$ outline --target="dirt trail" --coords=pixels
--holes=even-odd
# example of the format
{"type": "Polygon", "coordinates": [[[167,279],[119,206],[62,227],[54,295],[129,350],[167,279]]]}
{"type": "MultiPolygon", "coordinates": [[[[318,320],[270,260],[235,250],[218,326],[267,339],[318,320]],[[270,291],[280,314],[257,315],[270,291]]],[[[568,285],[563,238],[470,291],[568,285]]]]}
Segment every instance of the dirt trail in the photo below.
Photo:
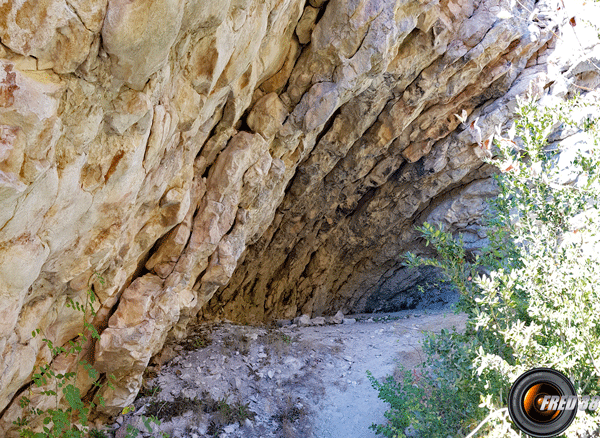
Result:
{"type": "Polygon", "coordinates": [[[389,406],[379,400],[366,375],[367,370],[371,371],[376,378],[380,379],[393,373],[399,363],[411,369],[424,361],[420,343],[424,332],[456,327],[461,329],[464,325],[465,316],[451,313],[439,312],[426,314],[419,312],[408,317],[388,322],[369,322],[359,323],[354,327],[343,325],[339,327],[340,334],[346,341],[346,347],[343,358],[351,361],[351,367],[345,376],[328,375],[329,382],[336,378],[343,381],[342,385],[329,384],[326,397],[322,400],[322,408],[316,417],[317,438],[341,438],[345,437],[364,438],[377,436],[368,427],[373,423],[382,423],[386,421],[383,414],[389,406]]]}
{"type": "Polygon", "coordinates": [[[383,422],[387,405],[377,398],[377,393],[371,386],[366,374],[369,369],[377,379],[392,374],[398,362],[411,369],[423,360],[420,344],[424,332],[464,326],[465,316],[454,314],[451,310],[407,311],[389,314],[347,316],[344,324],[300,327],[288,326],[272,329],[224,324],[198,326],[183,343],[172,345],[165,350],[164,359],[176,354],[174,358],[150,371],[145,383],[145,395],[135,402],[135,412],[120,417],[114,427],[116,437],[123,436],[128,423],[145,431],[142,416],[156,415],[161,421],[152,434],[143,435],[161,437],[162,432],[174,437],[264,438],[268,437],[367,438],[376,436],[369,428],[369,424],[383,422]]]}

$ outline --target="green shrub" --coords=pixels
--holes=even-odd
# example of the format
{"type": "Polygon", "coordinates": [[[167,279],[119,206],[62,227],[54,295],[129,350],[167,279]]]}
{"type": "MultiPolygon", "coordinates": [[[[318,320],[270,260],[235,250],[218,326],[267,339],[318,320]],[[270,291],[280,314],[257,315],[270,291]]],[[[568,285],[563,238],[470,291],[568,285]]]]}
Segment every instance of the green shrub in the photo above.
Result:
{"type": "MultiPolygon", "coordinates": [[[[411,425],[420,437],[465,436],[472,431],[479,436],[497,437],[520,436],[512,427],[506,411],[506,401],[511,384],[520,374],[534,367],[547,366],[563,372],[570,378],[579,394],[598,395],[600,391],[600,273],[598,202],[600,195],[598,170],[600,165],[598,107],[575,100],[554,108],[542,109],[533,101],[521,101],[515,126],[517,138],[502,138],[496,142],[500,158],[492,162],[502,171],[496,177],[501,193],[491,201],[487,220],[489,245],[477,254],[466,254],[460,238],[428,224],[420,228],[424,237],[437,251],[438,259],[421,258],[409,253],[406,258],[407,266],[432,265],[440,267],[461,292],[460,308],[468,317],[465,332],[443,332],[428,337],[423,346],[428,358],[422,369],[415,375],[402,370],[400,379],[389,379],[381,383],[370,377],[381,398],[392,406],[386,414],[388,424],[371,426],[376,432],[389,437],[404,437],[406,428],[411,425]],[[586,147],[569,163],[568,172],[559,172],[559,151],[547,141],[549,134],[559,126],[584,130],[589,135],[586,147]]],[[[600,419],[596,412],[587,412],[579,416],[564,435],[575,437],[582,433],[592,433],[598,429],[600,419]]]]}
{"type": "MultiPolygon", "coordinates": [[[[51,399],[54,407],[43,410],[32,406],[31,398],[23,395],[20,400],[20,406],[26,411],[26,416],[18,418],[13,424],[18,428],[20,438],[66,438],[101,437],[106,435],[101,431],[89,428],[88,421],[92,410],[98,405],[104,405],[104,401],[101,396],[95,397],[87,403],[76,385],[79,367],[75,366],[76,372],[56,373],[49,364],[44,364],[32,376],[32,386],[43,389],[40,394],[51,399]]],[[[86,300],[84,304],[68,299],[66,306],[83,313],[82,331],[78,335],[77,340],[71,340],[64,346],[56,346],[47,336],[42,339],[50,350],[53,359],[60,355],[79,357],[90,338],[98,340],[101,338],[93,324],[88,321],[88,317],[93,318],[96,314],[93,305],[96,298],[93,291],[90,287],[86,294],[86,300]]],[[[77,363],[85,370],[96,388],[101,386],[99,372],[85,360],[81,360],[77,363]]],[[[128,428],[126,437],[133,438],[140,432],[134,428],[128,428]]],[[[157,421],[144,418],[145,427],[151,432],[149,421],[157,421]]],[[[33,337],[44,334],[39,328],[32,332],[33,337]]],[[[112,376],[107,376],[107,385],[111,386],[112,376]]],[[[103,279],[99,274],[95,274],[99,281],[103,283],[103,279]]],[[[32,387],[28,394],[32,396],[32,387]]]]}

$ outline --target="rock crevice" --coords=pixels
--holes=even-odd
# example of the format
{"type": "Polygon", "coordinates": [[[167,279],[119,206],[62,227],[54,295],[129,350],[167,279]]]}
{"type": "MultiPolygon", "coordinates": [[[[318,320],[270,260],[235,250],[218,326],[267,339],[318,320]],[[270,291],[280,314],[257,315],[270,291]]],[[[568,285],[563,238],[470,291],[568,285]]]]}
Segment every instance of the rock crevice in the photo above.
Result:
{"type": "MultiPolygon", "coordinates": [[[[89,349],[99,370],[117,375],[115,390],[104,390],[107,414],[131,403],[140,387],[141,373],[168,336],[184,336],[187,323],[201,317],[256,323],[307,313],[316,316],[378,308],[377,299],[394,288],[408,288],[416,278],[400,269],[398,254],[421,249],[414,226],[426,220],[471,233],[473,249],[484,239],[477,229],[485,197],[493,195],[481,141],[510,122],[517,95],[568,94],[573,82],[596,88],[599,75],[570,53],[556,57],[568,11],[558,10],[551,0],[524,0],[512,7],[501,0],[362,1],[234,0],[216,3],[197,0],[48,0],[5,3],[0,9],[0,393],[1,429],[8,433],[12,423],[22,412],[14,396],[30,381],[34,367],[46,362],[66,370],[77,362],[53,359],[43,342],[29,333],[39,327],[56,346],[76,337],[83,317],[65,306],[66,298],[85,301],[89,280],[99,303],[95,323],[102,339],[89,349]],[[468,128],[477,117],[480,133],[468,128]],[[569,69],[571,80],[559,75],[569,69]]],[[[580,29],[579,41],[598,41],[580,29]]],[[[44,398],[33,394],[34,405],[44,398]]]]}

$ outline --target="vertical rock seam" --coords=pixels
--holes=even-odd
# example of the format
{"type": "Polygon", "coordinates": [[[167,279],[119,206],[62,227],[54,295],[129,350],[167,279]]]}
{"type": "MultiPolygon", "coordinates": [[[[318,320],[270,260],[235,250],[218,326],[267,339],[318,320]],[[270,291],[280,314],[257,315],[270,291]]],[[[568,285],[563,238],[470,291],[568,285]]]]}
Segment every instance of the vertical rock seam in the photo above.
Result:
{"type": "MultiPolygon", "coordinates": [[[[551,60],[563,20],[552,0],[522,0],[513,6],[502,0],[224,0],[217,3],[198,0],[28,0],[0,5],[0,435],[11,434],[12,421],[23,414],[17,397],[29,386],[34,368],[48,361],[57,370],[75,369],[76,361],[52,357],[45,343],[30,333],[38,328],[56,345],[64,345],[81,331],[82,315],[65,305],[69,298],[83,303],[90,283],[97,300],[95,324],[102,338],[85,351],[99,371],[116,375],[115,389],[104,389],[105,413],[112,414],[133,401],[141,385],[142,372],[169,336],[185,336],[186,325],[200,317],[256,323],[303,313],[318,315],[366,309],[391,289],[416,282],[421,274],[402,270],[397,255],[419,246],[413,226],[427,219],[470,234],[473,249],[485,238],[478,226],[486,198],[496,193],[474,135],[454,114],[477,118],[483,139],[510,121],[517,95],[544,93],[556,81],[551,60]]],[[[84,393],[94,387],[91,381],[77,382],[84,393]]],[[[597,80],[586,71],[572,80],[597,80]]],[[[43,402],[43,397],[33,394],[33,406],[43,402]]]]}

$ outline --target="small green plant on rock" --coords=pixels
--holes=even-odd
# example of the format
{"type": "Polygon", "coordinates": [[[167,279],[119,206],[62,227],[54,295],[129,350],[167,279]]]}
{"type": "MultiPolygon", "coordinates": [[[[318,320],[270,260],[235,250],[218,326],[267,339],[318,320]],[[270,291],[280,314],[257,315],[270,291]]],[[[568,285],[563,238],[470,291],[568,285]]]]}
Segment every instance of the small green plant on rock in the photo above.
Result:
{"type": "Polygon", "coordinates": [[[245,419],[253,419],[256,414],[249,409],[249,403],[244,404],[240,402],[228,403],[227,396],[217,401],[217,410],[221,417],[223,424],[232,424],[238,422],[241,426],[245,419]]]}
{"type": "MultiPolygon", "coordinates": [[[[141,421],[146,429],[148,433],[152,433],[153,429],[152,424],[160,425],[161,421],[155,416],[151,415],[152,416],[141,416],[141,421]]],[[[126,434],[125,438],[136,438],[141,431],[136,427],[128,423],[126,429],[127,434],[126,434]]]]}
{"type": "MultiPolygon", "coordinates": [[[[24,438],[74,438],[83,437],[88,433],[98,435],[101,431],[91,431],[87,425],[90,413],[97,404],[103,405],[104,401],[100,395],[91,402],[85,403],[79,389],[75,384],[77,380],[78,371],[62,373],[56,372],[48,363],[39,367],[38,372],[33,373],[32,384],[38,388],[43,388],[40,394],[53,400],[54,407],[44,410],[37,408],[31,407],[31,399],[23,395],[20,400],[20,405],[23,409],[28,408],[26,417],[17,419],[13,424],[19,428],[19,435],[24,438]],[[42,426],[40,432],[35,431],[34,419],[41,419],[42,426]],[[63,399],[67,405],[60,404],[63,399]]],[[[90,287],[86,295],[86,302],[82,304],[71,299],[67,301],[66,306],[83,313],[83,324],[82,331],[76,340],[70,340],[66,346],[56,346],[47,336],[42,339],[49,349],[53,359],[60,355],[79,357],[90,338],[99,339],[99,335],[96,329],[88,320],[88,313],[93,318],[96,314],[93,307],[96,298],[93,291],[90,287]]],[[[88,374],[89,378],[94,381],[94,386],[99,387],[99,373],[86,360],[80,360],[79,363],[88,374]]],[[[33,337],[44,334],[39,328],[32,332],[33,337]]],[[[98,281],[104,281],[97,273],[98,281]]],[[[109,376],[108,385],[111,385],[109,376]]],[[[30,388],[30,397],[33,390],[30,388]]]]}
{"type": "Polygon", "coordinates": [[[197,338],[199,339],[195,339],[193,343],[194,347],[198,349],[207,347],[207,343],[205,339],[203,339],[197,338]]]}
{"type": "MultiPolygon", "coordinates": [[[[51,399],[54,407],[46,409],[32,407],[31,399],[33,390],[30,386],[29,397],[23,395],[20,400],[20,405],[23,409],[27,409],[27,415],[12,422],[18,429],[21,438],[82,438],[86,436],[94,438],[106,438],[106,434],[100,430],[89,428],[88,421],[92,410],[99,405],[104,406],[104,399],[98,395],[89,402],[76,385],[79,367],[75,367],[75,371],[62,373],[56,372],[48,363],[40,366],[38,372],[34,372],[32,379],[32,385],[42,389],[40,394],[51,399]]],[[[53,360],[60,355],[78,357],[82,355],[89,342],[101,339],[95,327],[89,320],[95,317],[94,305],[96,297],[91,287],[87,290],[85,304],[83,304],[68,298],[66,306],[82,313],[83,317],[82,329],[76,340],[70,340],[66,346],[57,346],[45,336],[42,340],[50,350],[53,360]]],[[[99,373],[90,363],[82,359],[77,362],[87,373],[95,388],[102,387],[99,373]]],[[[149,432],[153,432],[150,423],[159,422],[155,417],[144,417],[144,423],[149,432]]],[[[129,426],[127,430],[127,438],[133,438],[139,434],[139,429],[129,426]]],[[[32,331],[32,336],[44,335],[40,328],[32,331]]],[[[111,387],[114,376],[109,375],[105,384],[111,387]]],[[[104,279],[97,272],[95,276],[99,282],[104,283],[104,279]]]]}

